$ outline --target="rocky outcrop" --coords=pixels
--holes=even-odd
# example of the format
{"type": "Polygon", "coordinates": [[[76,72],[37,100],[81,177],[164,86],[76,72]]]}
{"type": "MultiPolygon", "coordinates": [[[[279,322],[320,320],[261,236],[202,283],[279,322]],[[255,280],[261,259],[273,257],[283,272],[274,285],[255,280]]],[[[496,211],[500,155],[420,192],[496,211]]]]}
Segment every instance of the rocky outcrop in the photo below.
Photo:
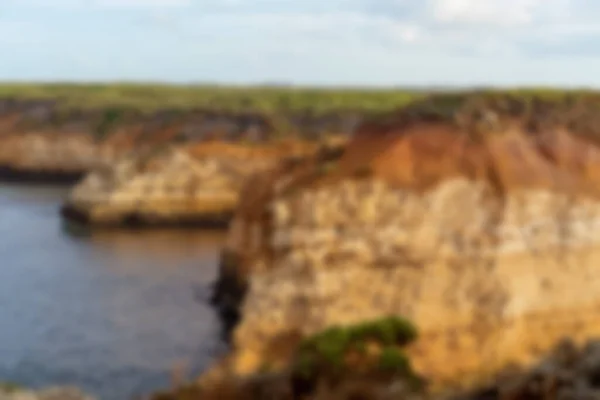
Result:
{"type": "Polygon", "coordinates": [[[130,151],[162,146],[173,143],[193,143],[216,139],[229,142],[262,143],[286,136],[296,136],[306,139],[317,139],[325,134],[350,132],[361,113],[339,111],[322,115],[306,113],[282,113],[276,116],[258,112],[229,112],[206,109],[176,109],[166,107],[160,110],[146,111],[129,107],[104,107],[90,108],[84,103],[78,108],[71,104],[68,108],[59,100],[30,100],[0,99],[0,178],[7,180],[25,180],[56,183],[77,181],[87,172],[99,166],[108,166],[130,151]]]}
{"type": "Polygon", "coordinates": [[[294,350],[293,342],[332,326],[352,324],[393,315],[406,317],[416,324],[422,335],[408,350],[417,371],[441,388],[458,382],[466,385],[494,374],[508,364],[530,365],[566,335],[577,343],[599,335],[600,278],[597,224],[600,220],[599,180],[600,154],[597,139],[597,103],[576,98],[558,102],[503,96],[439,96],[362,125],[343,153],[313,159],[296,165],[284,164],[251,180],[231,226],[214,300],[223,315],[237,323],[232,335],[233,354],[204,378],[208,381],[225,376],[253,376],[262,364],[285,365],[294,350]],[[288,346],[277,346],[285,337],[288,346]]]}
{"type": "Polygon", "coordinates": [[[453,400],[514,399],[549,400],[554,399],[592,399],[600,397],[600,383],[599,379],[600,365],[600,343],[593,340],[580,347],[568,340],[563,340],[551,350],[543,359],[530,369],[524,371],[514,366],[506,369],[499,374],[488,384],[472,391],[453,396],[453,400]]]}
{"type": "Polygon", "coordinates": [[[111,164],[115,161],[118,151],[98,144],[90,136],[78,134],[71,134],[55,135],[31,132],[23,135],[12,135],[8,137],[0,138],[0,179],[7,181],[15,181],[19,182],[34,181],[42,183],[72,183],[80,180],[87,170],[111,164]]]}
{"type": "MultiPolygon", "coordinates": [[[[239,201],[242,185],[251,174],[271,167],[283,157],[298,158],[318,151],[319,144],[299,141],[285,141],[258,146],[229,144],[217,141],[200,144],[172,146],[166,149],[135,153],[119,162],[113,167],[100,168],[91,172],[85,179],[72,190],[62,212],[66,218],[94,226],[105,226],[173,225],[182,226],[226,227],[239,201]]],[[[338,146],[332,138],[325,146],[338,146]]]]}

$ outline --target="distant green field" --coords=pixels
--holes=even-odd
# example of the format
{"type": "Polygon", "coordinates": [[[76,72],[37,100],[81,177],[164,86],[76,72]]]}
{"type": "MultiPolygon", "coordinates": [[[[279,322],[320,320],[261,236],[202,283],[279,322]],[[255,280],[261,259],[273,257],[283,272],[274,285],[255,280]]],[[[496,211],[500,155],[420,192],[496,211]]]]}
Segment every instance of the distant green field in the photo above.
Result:
{"type": "MultiPolygon", "coordinates": [[[[337,89],[258,86],[239,87],[231,86],[186,86],[124,83],[120,84],[22,84],[0,83],[0,98],[41,99],[49,98],[58,99],[67,107],[79,108],[114,107],[133,108],[144,111],[150,111],[167,108],[178,109],[203,108],[226,112],[253,111],[271,113],[297,111],[310,111],[318,114],[343,110],[352,110],[368,112],[376,112],[385,111],[401,107],[426,94],[426,91],[391,89],[337,89]]],[[[599,96],[598,92],[583,90],[565,90],[549,88],[527,88],[519,89],[501,90],[497,92],[518,94],[527,97],[559,98],[567,95],[586,95],[599,96]]],[[[497,90],[484,90],[490,94],[497,90]]]]}
{"type": "Polygon", "coordinates": [[[128,84],[87,84],[83,85],[67,84],[0,84],[0,98],[29,98],[34,99],[51,98],[60,99],[66,106],[81,107],[130,107],[146,111],[164,108],[186,109],[193,108],[206,108],[230,112],[251,111],[269,112],[306,110],[318,113],[341,110],[380,111],[396,108],[405,105],[419,94],[407,91],[393,90],[325,89],[262,87],[177,86],[128,84]]]}

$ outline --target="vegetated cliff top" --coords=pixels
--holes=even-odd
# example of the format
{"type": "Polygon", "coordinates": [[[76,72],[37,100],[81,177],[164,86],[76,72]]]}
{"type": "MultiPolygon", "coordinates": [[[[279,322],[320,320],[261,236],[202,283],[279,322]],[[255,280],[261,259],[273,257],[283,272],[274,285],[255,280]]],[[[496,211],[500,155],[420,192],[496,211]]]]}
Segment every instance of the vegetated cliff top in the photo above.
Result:
{"type": "Polygon", "coordinates": [[[600,195],[596,171],[600,168],[600,94],[592,92],[486,92],[482,91],[433,95],[415,101],[404,107],[369,118],[361,123],[344,149],[310,159],[285,163],[277,170],[252,182],[240,208],[251,213],[273,196],[285,196],[301,188],[328,185],[347,178],[358,179],[377,177],[397,187],[420,191],[428,189],[448,178],[461,177],[486,181],[502,193],[516,187],[548,189],[571,193],[578,192],[600,195]],[[277,185],[280,180],[288,182],[285,186],[277,185]]]}
{"type": "Polygon", "coordinates": [[[600,137],[600,113],[600,92],[565,91],[474,91],[472,92],[435,94],[418,99],[403,107],[390,112],[381,112],[366,120],[361,129],[363,131],[384,131],[392,129],[396,130],[411,127],[419,123],[449,123],[463,131],[486,133],[507,130],[508,125],[533,133],[549,129],[562,128],[574,133],[600,137]]]}
{"type": "Polygon", "coordinates": [[[220,129],[235,130],[250,128],[273,132],[275,136],[293,136],[294,132],[318,137],[324,133],[350,133],[357,121],[366,120],[359,131],[375,132],[401,128],[417,122],[450,121],[464,131],[504,129],[504,122],[518,120],[532,129],[561,124],[569,129],[586,134],[594,131],[600,92],[550,89],[533,89],[425,92],[390,89],[341,89],[281,87],[258,87],[182,86],[128,84],[39,84],[0,84],[0,115],[16,117],[28,127],[35,126],[47,127],[74,124],[85,127],[90,125],[103,136],[107,132],[126,125],[156,127],[182,125],[182,130],[191,131],[201,126],[220,124],[220,129]]]}
{"type": "Polygon", "coordinates": [[[107,84],[0,84],[0,99],[51,99],[68,108],[103,108],[107,107],[132,108],[146,112],[168,109],[186,110],[193,109],[209,109],[226,113],[251,112],[269,113],[278,112],[307,112],[319,114],[348,110],[353,111],[372,111],[396,108],[406,104],[420,94],[409,90],[388,89],[336,89],[262,86],[172,85],[123,83],[107,84]]]}
{"type": "MultiPolygon", "coordinates": [[[[464,97],[465,91],[400,89],[396,88],[316,88],[305,87],[190,85],[172,85],[125,83],[95,84],[74,84],[52,83],[45,84],[25,83],[0,83],[0,99],[48,99],[68,108],[130,108],[149,112],[168,109],[188,110],[193,109],[210,109],[223,112],[261,112],[265,113],[280,112],[294,112],[327,113],[347,110],[366,112],[392,111],[422,97],[428,93],[447,93],[448,100],[464,97]]],[[[600,97],[600,93],[582,90],[571,90],[526,88],[510,90],[483,90],[478,92],[490,97],[509,95],[520,98],[531,98],[535,97],[553,100],[575,97],[580,98],[600,97]]]]}

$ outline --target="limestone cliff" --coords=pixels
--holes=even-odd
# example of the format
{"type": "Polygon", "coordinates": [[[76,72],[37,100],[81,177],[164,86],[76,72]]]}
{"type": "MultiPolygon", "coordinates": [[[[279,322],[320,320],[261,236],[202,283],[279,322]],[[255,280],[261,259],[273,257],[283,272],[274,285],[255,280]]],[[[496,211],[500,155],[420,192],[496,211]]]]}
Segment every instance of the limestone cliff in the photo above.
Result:
{"type": "Polygon", "coordinates": [[[305,139],[317,139],[326,133],[350,131],[360,115],[356,113],[333,112],[328,115],[305,115],[301,113],[273,116],[254,111],[227,112],[214,109],[178,109],[167,106],[157,110],[143,110],[131,107],[90,107],[86,104],[65,106],[61,99],[28,100],[4,99],[0,100],[0,178],[16,180],[39,177],[38,181],[76,181],[85,173],[99,166],[108,166],[130,151],[162,146],[173,143],[193,143],[216,139],[230,142],[263,143],[282,136],[299,136],[305,139]]]}
{"type": "MultiPolygon", "coordinates": [[[[174,145],[164,149],[136,152],[112,166],[92,170],[71,192],[63,210],[63,216],[96,226],[123,225],[161,225],[170,224],[183,225],[226,226],[239,200],[240,191],[245,180],[249,175],[270,167],[283,157],[300,157],[316,152],[320,145],[316,142],[283,141],[262,145],[248,145],[212,141],[193,145],[174,145]]],[[[325,146],[335,145],[333,137],[325,146]]]]}
{"type": "Polygon", "coordinates": [[[527,365],[565,336],[581,341],[600,334],[600,268],[599,233],[600,215],[600,159],[597,102],[576,98],[555,101],[475,95],[434,97],[397,112],[363,123],[343,152],[316,157],[304,163],[285,163],[250,180],[231,226],[214,298],[223,315],[239,321],[233,332],[233,355],[218,369],[239,376],[255,373],[263,363],[285,363],[293,348],[274,347],[282,338],[304,337],[334,325],[344,325],[395,314],[414,320],[422,335],[409,350],[417,370],[437,383],[444,384],[495,373],[509,362],[527,365]]]}

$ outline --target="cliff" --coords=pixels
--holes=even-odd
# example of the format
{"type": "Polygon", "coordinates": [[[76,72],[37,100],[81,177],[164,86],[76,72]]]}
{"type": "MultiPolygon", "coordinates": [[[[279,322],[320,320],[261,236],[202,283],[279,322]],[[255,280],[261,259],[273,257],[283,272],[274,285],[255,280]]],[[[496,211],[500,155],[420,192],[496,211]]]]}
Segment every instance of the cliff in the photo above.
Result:
{"type": "Polygon", "coordinates": [[[599,103],[595,97],[568,97],[552,100],[505,95],[472,94],[434,97],[363,123],[343,151],[322,154],[302,163],[285,163],[250,180],[231,226],[214,300],[227,322],[232,325],[232,354],[204,378],[254,376],[265,363],[283,368],[295,352],[294,342],[334,326],[345,326],[389,316],[401,316],[413,321],[420,331],[419,339],[407,349],[416,371],[439,387],[471,383],[493,375],[509,364],[529,366],[565,336],[579,343],[600,335],[599,302],[598,242],[600,158],[598,122],[599,103]]]}
{"type": "Polygon", "coordinates": [[[76,182],[87,172],[96,168],[110,166],[117,160],[133,151],[142,151],[170,144],[185,143],[195,143],[213,140],[241,143],[265,143],[284,137],[295,137],[308,140],[315,140],[327,134],[349,132],[361,116],[360,112],[339,110],[322,113],[295,111],[274,114],[253,109],[243,110],[221,110],[209,107],[201,108],[197,107],[177,108],[166,104],[158,108],[146,110],[134,104],[114,106],[109,105],[67,104],[60,99],[25,99],[5,98],[0,100],[0,177],[6,180],[29,180],[43,182],[76,182]]]}
{"type": "Polygon", "coordinates": [[[345,141],[344,136],[325,138],[319,142],[292,140],[273,141],[269,143],[258,145],[210,141],[194,144],[174,145],[160,149],[136,152],[111,166],[95,169],[72,189],[62,211],[63,216],[70,220],[98,227],[121,226],[163,226],[167,225],[213,227],[226,227],[240,199],[240,192],[246,179],[252,174],[270,168],[283,158],[298,159],[316,152],[321,148],[341,146],[345,141]]]}

